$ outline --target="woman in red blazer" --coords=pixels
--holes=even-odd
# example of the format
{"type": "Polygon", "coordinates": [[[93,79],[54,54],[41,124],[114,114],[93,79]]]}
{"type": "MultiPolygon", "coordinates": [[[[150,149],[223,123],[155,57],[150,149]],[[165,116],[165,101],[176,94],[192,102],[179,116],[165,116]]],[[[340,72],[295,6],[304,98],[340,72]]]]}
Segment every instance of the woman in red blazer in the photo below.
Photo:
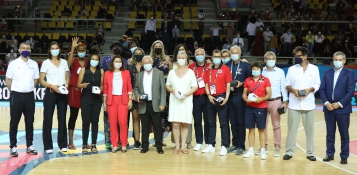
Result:
{"type": "Polygon", "coordinates": [[[112,145],[112,152],[116,154],[118,147],[118,142],[119,138],[122,145],[122,151],[124,154],[127,150],[128,128],[127,122],[128,118],[128,109],[131,109],[132,105],[132,92],[131,77],[129,71],[125,69],[122,58],[119,56],[114,56],[110,62],[109,67],[109,71],[105,72],[104,79],[103,102],[104,100],[104,110],[108,110],[109,121],[110,127],[110,137],[112,145]],[[120,130],[120,136],[118,139],[118,123],[120,130]]]}

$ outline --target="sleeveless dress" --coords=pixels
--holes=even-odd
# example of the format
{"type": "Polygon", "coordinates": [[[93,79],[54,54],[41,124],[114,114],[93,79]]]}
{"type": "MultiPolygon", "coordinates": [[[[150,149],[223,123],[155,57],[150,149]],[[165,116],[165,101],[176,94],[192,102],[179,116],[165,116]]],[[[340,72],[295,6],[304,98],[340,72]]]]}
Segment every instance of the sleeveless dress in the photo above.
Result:
{"type": "MultiPolygon", "coordinates": [[[[73,64],[70,68],[70,81],[68,89],[68,105],[72,107],[78,108],[82,107],[81,106],[82,93],[80,88],[77,88],[79,69],[81,69],[82,67],[79,62],[78,58],[74,58],[73,64]]],[[[86,57],[84,60],[84,69],[88,63],[88,59],[86,57]]],[[[83,82],[85,82],[84,80],[83,82]]]]}

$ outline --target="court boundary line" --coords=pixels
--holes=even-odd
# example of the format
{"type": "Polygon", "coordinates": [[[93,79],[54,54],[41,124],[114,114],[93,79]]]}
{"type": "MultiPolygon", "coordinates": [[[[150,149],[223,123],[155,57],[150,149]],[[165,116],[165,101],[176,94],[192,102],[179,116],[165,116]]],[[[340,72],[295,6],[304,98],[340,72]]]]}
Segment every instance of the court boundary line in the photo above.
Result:
{"type": "MultiPolygon", "coordinates": [[[[349,173],[353,174],[357,174],[357,173],[351,171],[340,167],[336,165],[332,164],[328,162],[323,162],[323,160],[319,158],[316,156],[315,156],[317,160],[318,160],[331,166],[346,172],[349,173]]],[[[300,149],[305,153],[306,153],[306,150],[299,145],[297,141],[296,143],[296,146],[300,149]]],[[[314,122],[314,125],[322,123],[325,123],[325,121],[322,121],[318,122],[314,122]]],[[[298,127],[298,131],[299,131],[305,127],[303,126],[299,128],[298,127]]]]}

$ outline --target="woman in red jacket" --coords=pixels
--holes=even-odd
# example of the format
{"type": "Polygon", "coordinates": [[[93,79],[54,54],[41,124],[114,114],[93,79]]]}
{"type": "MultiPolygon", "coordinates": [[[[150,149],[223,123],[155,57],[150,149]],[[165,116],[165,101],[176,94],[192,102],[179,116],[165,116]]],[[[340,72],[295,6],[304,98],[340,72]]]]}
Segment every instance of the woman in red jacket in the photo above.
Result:
{"type": "Polygon", "coordinates": [[[123,59],[119,56],[114,56],[109,65],[109,71],[105,72],[104,79],[104,88],[103,92],[104,110],[108,110],[110,129],[110,137],[112,145],[112,152],[116,153],[118,148],[118,144],[119,138],[122,145],[122,151],[124,154],[127,150],[128,128],[127,122],[128,118],[128,109],[131,109],[132,105],[132,92],[131,77],[129,71],[125,69],[123,63],[123,59]],[[118,139],[118,123],[119,125],[120,132],[120,136],[118,139]]]}

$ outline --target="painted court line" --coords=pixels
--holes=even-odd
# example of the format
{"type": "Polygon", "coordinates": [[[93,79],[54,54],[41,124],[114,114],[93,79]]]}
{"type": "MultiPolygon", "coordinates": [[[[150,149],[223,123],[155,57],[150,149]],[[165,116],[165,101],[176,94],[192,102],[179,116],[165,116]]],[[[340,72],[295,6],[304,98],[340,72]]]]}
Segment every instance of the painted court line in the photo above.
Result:
{"type": "MultiPolygon", "coordinates": [[[[318,156],[315,156],[317,160],[322,161],[323,163],[329,164],[329,165],[341,170],[346,172],[349,173],[353,174],[357,174],[357,173],[353,172],[348,170],[335,165],[327,162],[325,162],[324,163],[322,159],[317,157],[318,156]]],[[[306,150],[299,145],[297,141],[296,146],[304,152],[306,153],[306,150]]],[[[315,122],[314,125],[322,123],[325,123],[325,121],[321,121],[319,122],[315,122]]],[[[297,130],[299,131],[305,127],[301,127],[297,130]]]]}

